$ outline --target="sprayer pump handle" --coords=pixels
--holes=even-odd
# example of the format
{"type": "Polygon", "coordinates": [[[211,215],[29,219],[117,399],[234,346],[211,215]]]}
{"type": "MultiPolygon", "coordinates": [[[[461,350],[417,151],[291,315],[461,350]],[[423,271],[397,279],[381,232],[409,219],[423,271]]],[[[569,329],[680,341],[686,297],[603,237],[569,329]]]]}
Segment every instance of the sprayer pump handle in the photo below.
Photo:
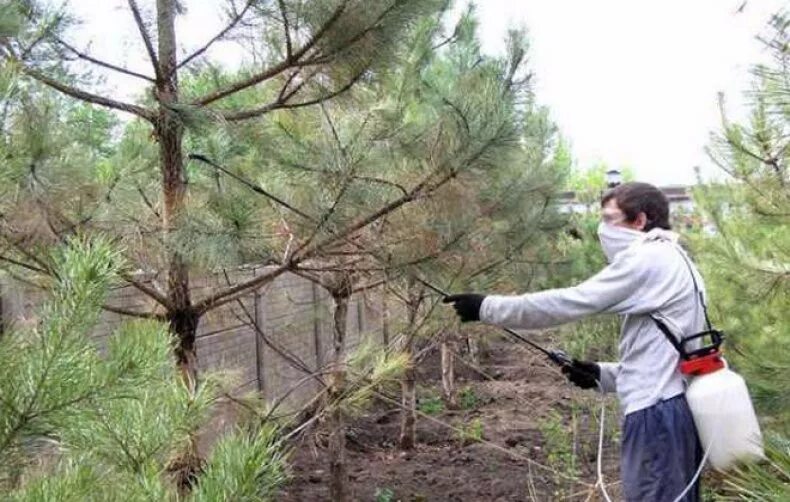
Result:
{"type": "Polygon", "coordinates": [[[681,343],[682,349],[681,353],[683,359],[688,360],[709,355],[713,353],[718,353],[725,337],[724,333],[718,330],[708,330],[685,337],[682,338],[681,343]],[[700,348],[689,352],[685,350],[685,345],[691,341],[710,336],[711,343],[700,348]]]}

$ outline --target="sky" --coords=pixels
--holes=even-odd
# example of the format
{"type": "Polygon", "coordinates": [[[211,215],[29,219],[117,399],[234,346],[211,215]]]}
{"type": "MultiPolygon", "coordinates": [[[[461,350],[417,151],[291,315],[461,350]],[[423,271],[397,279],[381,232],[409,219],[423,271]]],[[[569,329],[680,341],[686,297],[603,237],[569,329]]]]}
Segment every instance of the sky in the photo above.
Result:
{"type": "Polygon", "coordinates": [[[755,36],[763,31],[771,15],[787,4],[783,1],[751,0],[737,13],[744,0],[481,0],[477,2],[480,19],[481,40],[486,51],[494,53],[503,51],[502,35],[508,27],[521,24],[527,27],[531,45],[530,65],[535,74],[537,100],[548,107],[562,134],[571,142],[573,154],[582,168],[602,162],[611,167],[630,166],[639,180],[663,184],[686,184],[695,182],[693,166],[700,166],[704,177],[720,173],[707,158],[704,149],[721,122],[717,95],[724,91],[729,115],[744,117],[746,110],[743,92],[749,88],[751,65],[767,57],[762,45],[755,36]]]}
{"type": "MultiPolygon", "coordinates": [[[[711,0],[478,0],[479,34],[485,53],[502,54],[506,29],[525,25],[530,37],[529,65],[534,74],[537,101],[548,107],[564,138],[569,142],[578,166],[584,168],[603,163],[610,167],[630,167],[639,180],[665,185],[694,183],[694,166],[700,166],[704,177],[721,175],[704,154],[711,135],[721,125],[717,93],[724,92],[730,117],[744,117],[746,112],[744,92],[749,88],[751,66],[767,57],[756,36],[764,31],[771,14],[786,6],[785,0],[746,0],[711,0]]],[[[73,37],[83,47],[89,44],[92,53],[146,72],[145,60],[137,59],[139,39],[124,0],[71,0],[74,12],[87,21],[73,37]]],[[[180,42],[195,48],[221,26],[217,0],[187,0],[188,15],[177,19],[180,42]]],[[[231,44],[217,44],[210,55],[231,65],[240,58],[231,44]]],[[[115,79],[107,83],[122,95],[130,96],[140,92],[139,84],[130,79],[115,79]]],[[[457,2],[459,10],[466,2],[457,2]]]]}

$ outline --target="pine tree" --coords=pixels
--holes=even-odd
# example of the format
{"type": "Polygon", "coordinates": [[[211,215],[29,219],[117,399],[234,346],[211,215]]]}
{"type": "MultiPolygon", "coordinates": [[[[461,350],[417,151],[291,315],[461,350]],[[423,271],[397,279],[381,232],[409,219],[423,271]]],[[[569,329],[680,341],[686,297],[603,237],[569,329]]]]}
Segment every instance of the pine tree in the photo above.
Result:
{"type": "MultiPolygon", "coordinates": [[[[282,115],[325,102],[345,93],[391,60],[400,35],[421,16],[436,14],[441,1],[391,0],[374,1],[332,0],[263,2],[256,0],[230,3],[226,28],[180,59],[175,22],[182,4],[176,0],[159,0],[150,8],[129,0],[129,14],[135,21],[151,67],[148,73],[140,73],[94,57],[67,41],[74,21],[67,11],[53,11],[46,2],[14,0],[2,3],[4,23],[1,43],[4,90],[8,98],[3,105],[4,154],[9,169],[4,172],[3,212],[7,262],[38,273],[51,273],[40,248],[77,231],[109,234],[125,244],[132,269],[154,277],[150,282],[128,272],[123,278],[151,299],[156,307],[144,313],[115,308],[121,314],[166,320],[179,341],[175,355],[186,379],[196,383],[195,331],[202,315],[265,284],[314,254],[321,242],[306,246],[262,276],[194,298],[189,283],[196,264],[184,249],[194,249],[197,222],[190,218],[191,201],[204,200],[206,185],[189,165],[191,150],[205,136],[215,138],[263,121],[278,112],[282,115]],[[205,57],[208,48],[231,35],[241,25],[254,26],[265,47],[254,47],[258,64],[220,78],[205,57]],[[136,103],[125,102],[92,90],[89,69],[96,67],[147,82],[149,94],[136,103]],[[94,114],[93,105],[134,117],[116,145],[109,115],[99,113],[103,121],[89,120],[99,135],[75,131],[64,115],[64,107],[94,114]],[[192,85],[184,87],[195,70],[203,77],[192,85]],[[76,143],[82,134],[90,144],[76,143]],[[69,138],[59,147],[57,137],[69,138]],[[184,245],[185,236],[192,238],[191,244],[184,245]],[[65,154],[77,150],[77,158],[65,154]]],[[[220,244],[233,245],[236,257],[255,245],[245,240],[242,225],[257,209],[247,196],[235,203],[223,197],[215,199],[214,227],[207,230],[220,244]]],[[[265,164],[255,166],[265,179],[265,164]]]]}
{"type": "Polygon", "coordinates": [[[766,433],[769,464],[744,467],[742,471],[726,481],[733,495],[742,500],[783,500],[790,497],[790,403],[787,398],[790,375],[787,307],[790,301],[790,173],[788,169],[788,130],[790,118],[786,97],[790,91],[788,17],[781,13],[773,17],[768,34],[762,38],[772,59],[770,63],[756,67],[750,119],[747,123],[732,123],[723,112],[723,130],[714,137],[710,150],[712,160],[730,176],[728,182],[705,185],[697,191],[696,197],[713,228],[695,241],[695,249],[699,256],[706,278],[715,320],[727,334],[728,360],[745,376],[766,433]]]}
{"type": "MultiPolygon", "coordinates": [[[[166,474],[171,458],[179,452],[192,433],[207,423],[211,404],[220,396],[219,379],[206,375],[206,382],[196,394],[187,387],[172,364],[172,340],[165,324],[150,320],[129,321],[111,336],[103,355],[89,336],[109,285],[116,281],[123,257],[107,241],[72,238],[53,255],[54,276],[51,298],[41,310],[40,322],[35,328],[10,330],[0,340],[0,394],[0,492],[5,500],[113,500],[121,496],[125,500],[174,500],[183,481],[166,474]]],[[[285,478],[284,454],[273,424],[243,429],[220,440],[204,465],[199,484],[188,498],[192,500],[269,500],[285,478]]]]}

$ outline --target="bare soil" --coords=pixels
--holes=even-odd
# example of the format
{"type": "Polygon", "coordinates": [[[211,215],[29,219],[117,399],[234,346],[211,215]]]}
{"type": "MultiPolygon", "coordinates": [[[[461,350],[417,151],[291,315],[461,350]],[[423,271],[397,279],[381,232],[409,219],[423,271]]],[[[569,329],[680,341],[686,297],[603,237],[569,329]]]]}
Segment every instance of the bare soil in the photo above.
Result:
{"type": "MultiPolygon", "coordinates": [[[[461,501],[600,500],[595,489],[598,423],[591,413],[598,413],[596,396],[570,387],[557,369],[540,356],[522,347],[499,341],[489,347],[476,372],[457,361],[458,389],[468,388],[467,409],[443,410],[434,415],[417,417],[417,448],[406,452],[397,448],[400,410],[390,401],[379,401],[368,414],[352,419],[347,435],[348,445],[347,455],[353,500],[385,502],[404,501],[461,501]],[[482,426],[482,441],[464,440],[457,429],[474,430],[475,420],[482,426]]],[[[328,464],[322,435],[319,431],[296,444],[292,459],[292,480],[281,493],[280,501],[328,501],[328,464]]],[[[440,395],[438,350],[420,363],[419,380],[421,400],[440,395]]],[[[617,501],[618,457],[616,438],[608,438],[605,444],[603,470],[609,494],[617,501]]],[[[606,420],[611,424],[619,423],[619,418],[610,411],[606,420]]]]}

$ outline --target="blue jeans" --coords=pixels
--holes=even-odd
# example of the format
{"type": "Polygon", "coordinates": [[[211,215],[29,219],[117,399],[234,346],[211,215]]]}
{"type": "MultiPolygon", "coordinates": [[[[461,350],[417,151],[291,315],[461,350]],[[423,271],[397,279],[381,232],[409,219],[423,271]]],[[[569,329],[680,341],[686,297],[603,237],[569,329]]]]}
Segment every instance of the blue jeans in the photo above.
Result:
{"type": "MultiPolygon", "coordinates": [[[[685,488],[694,476],[703,457],[696,429],[685,396],[681,395],[662,401],[648,408],[628,414],[624,419],[621,455],[621,475],[623,483],[625,499],[629,502],[673,502],[685,488]]],[[[683,502],[700,502],[699,480],[684,496],[683,502]]]]}

